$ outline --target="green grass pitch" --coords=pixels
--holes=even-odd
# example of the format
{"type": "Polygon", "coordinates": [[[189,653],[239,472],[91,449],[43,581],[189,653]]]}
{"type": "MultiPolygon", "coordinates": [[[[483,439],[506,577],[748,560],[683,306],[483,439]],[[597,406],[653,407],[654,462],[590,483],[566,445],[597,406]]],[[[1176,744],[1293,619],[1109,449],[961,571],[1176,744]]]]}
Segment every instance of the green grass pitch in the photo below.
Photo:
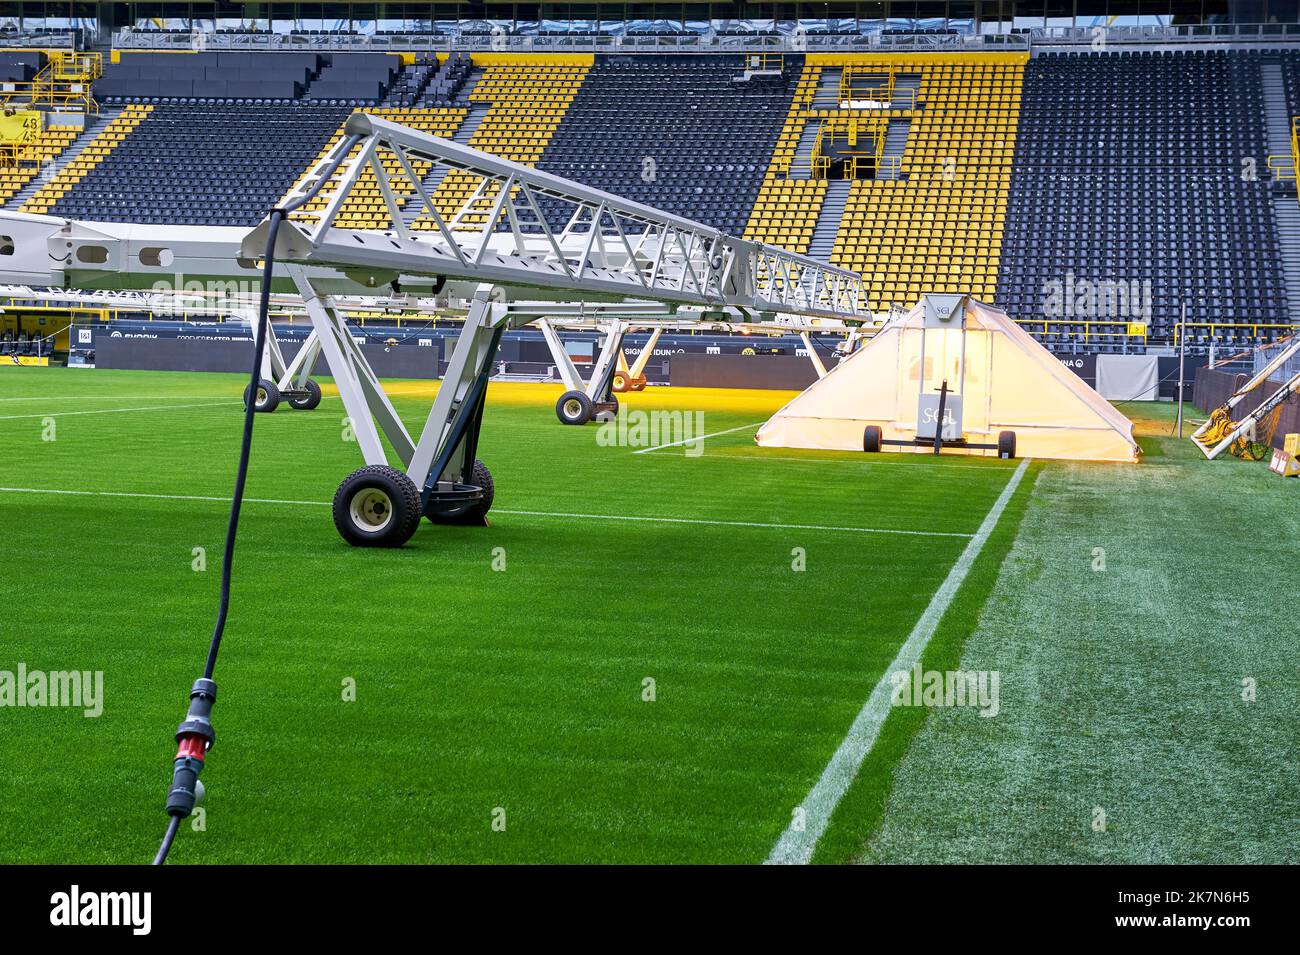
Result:
{"type": "MultiPolygon", "coordinates": [[[[1006,461],[756,449],[751,435],[787,395],[654,389],[625,399],[625,408],[702,409],[708,438],[703,454],[598,446],[596,427],[564,428],[553,415],[556,386],[493,385],[479,449],[498,488],[490,528],[423,527],[402,551],[349,549],[334,532],[328,504],[340,480],[362,463],[333,395],[318,410],[259,416],[235,567],[232,612],[216,675],[220,688],[203,831],[182,827],[173,862],[762,862],[1013,471],[1006,461]]],[[[0,377],[0,548],[7,583],[0,670],[103,670],[104,714],[92,720],[71,709],[0,707],[0,862],[147,862],[161,837],[174,731],[210,638],[242,407],[237,376],[12,369],[0,377]],[[206,570],[195,570],[195,548],[206,549],[206,570]]],[[[1033,463],[925,652],[925,667],[948,670],[979,649],[1018,705],[991,721],[967,711],[894,710],[819,845],[815,861],[926,861],[925,825],[982,853],[1025,861],[1070,861],[1089,831],[1070,800],[1045,796],[1027,847],[979,802],[999,788],[953,785],[953,747],[1032,805],[1032,788],[1074,780],[1077,764],[1021,778],[1028,749],[1052,755],[1051,712],[1018,678],[1032,671],[1038,691],[1057,670],[1069,671],[1072,697],[1106,700],[1112,683],[1098,649],[1130,625],[1124,602],[1152,600],[1114,582],[1092,631],[1069,644],[1061,620],[1015,618],[1051,608],[1040,551],[1056,544],[1050,526],[1087,507],[1104,519],[1108,490],[1120,487],[1134,521],[1182,475],[1230,490],[1244,479],[1262,510],[1290,488],[1235,463],[1204,465],[1163,439],[1148,439],[1159,481],[1143,484],[1144,468],[1033,463]]],[[[1192,715],[1216,726],[1216,752],[1249,748],[1271,797],[1295,796],[1282,733],[1257,727],[1296,692],[1279,645],[1238,632],[1262,689],[1255,709],[1225,716],[1206,702],[1192,715]]],[[[1159,566],[1161,552],[1224,556],[1208,522],[1186,522],[1191,545],[1124,529],[1146,566],[1159,566]]],[[[1126,833],[1185,811],[1158,793],[1115,809],[1126,833]]],[[[436,385],[395,383],[399,413],[421,421],[436,385]]],[[[1152,746],[1161,773],[1196,772],[1203,759],[1152,746]]],[[[1122,747],[1089,752],[1111,783],[1127,757],[1122,747]]],[[[1157,692],[1129,733],[1159,725],[1166,701],[1157,692]]],[[[1133,862],[1153,854],[1150,839],[1134,838],[1113,851],[1133,862]]],[[[1296,826],[1279,830],[1264,855],[1294,853],[1296,826]]],[[[1220,646],[1214,672],[1224,681],[1239,661],[1220,646]]],[[[1127,677],[1157,691],[1169,681],[1145,670],[1127,677]]],[[[1177,631],[1195,646],[1212,640],[1189,626],[1177,631]]],[[[1058,568],[1054,588],[1084,587],[1058,568]]]]}

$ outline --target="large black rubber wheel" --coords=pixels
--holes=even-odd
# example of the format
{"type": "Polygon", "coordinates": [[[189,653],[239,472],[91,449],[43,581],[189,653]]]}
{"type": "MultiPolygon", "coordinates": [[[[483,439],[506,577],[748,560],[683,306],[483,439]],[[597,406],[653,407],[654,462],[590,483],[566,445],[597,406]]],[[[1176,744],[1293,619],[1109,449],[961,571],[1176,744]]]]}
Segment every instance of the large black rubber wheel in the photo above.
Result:
{"type": "Polygon", "coordinates": [[[400,547],[409,540],[417,528],[421,514],[421,501],[418,489],[405,473],[385,465],[370,465],[353,472],[339,486],[333,501],[333,514],[336,527],[343,539],[353,546],[376,547],[400,547]]]}
{"type": "Polygon", "coordinates": [[[490,470],[479,460],[475,458],[470,483],[483,488],[483,498],[472,504],[451,512],[430,512],[425,515],[430,522],[435,524],[481,526],[486,525],[486,517],[491,507],[494,496],[494,485],[490,470]]]}
{"type": "Polygon", "coordinates": [[[1014,431],[1000,431],[998,437],[998,454],[999,458],[1008,459],[1014,459],[1016,456],[1016,435],[1014,431]]]}
{"type": "Polygon", "coordinates": [[[313,410],[320,404],[322,393],[319,384],[308,378],[304,383],[303,389],[307,392],[306,396],[288,399],[290,406],[297,410],[313,410]]]}
{"type": "MultiPolygon", "coordinates": [[[[259,379],[255,400],[255,411],[259,413],[270,413],[276,411],[280,402],[280,392],[275,383],[267,379],[259,379]]],[[[248,403],[252,386],[245,388],[244,399],[246,408],[248,403]]]]}
{"type": "Polygon", "coordinates": [[[582,425],[591,420],[594,410],[593,402],[585,393],[577,391],[568,391],[561,395],[557,402],[556,409],[557,416],[561,422],[567,425],[582,425]]]}
{"type": "Polygon", "coordinates": [[[864,429],[863,444],[863,451],[869,453],[881,452],[882,442],[882,429],[878,426],[868,426],[864,429]]]}

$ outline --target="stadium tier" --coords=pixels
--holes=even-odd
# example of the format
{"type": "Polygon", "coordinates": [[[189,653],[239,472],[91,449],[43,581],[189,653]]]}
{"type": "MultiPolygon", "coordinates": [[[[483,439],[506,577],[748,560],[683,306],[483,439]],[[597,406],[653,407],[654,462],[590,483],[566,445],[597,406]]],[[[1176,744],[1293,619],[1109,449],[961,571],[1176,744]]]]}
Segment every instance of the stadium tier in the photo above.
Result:
{"type": "MultiPolygon", "coordinates": [[[[1052,347],[1105,352],[1174,339],[1184,308],[1190,342],[1243,345],[1279,337],[1300,314],[1300,262],[1286,237],[1300,232],[1293,171],[1270,169],[1269,155],[1286,167],[1292,146],[1291,117],[1300,111],[1300,51],[1198,49],[1189,51],[722,54],[260,52],[116,53],[93,88],[104,109],[83,131],[48,126],[0,176],[0,199],[29,211],[93,220],[252,226],[337,141],[348,114],[361,110],[858,272],[873,312],[909,306],[924,292],[968,292],[1004,308],[1052,347]]],[[[374,174],[368,171],[339,214],[338,224],[372,230],[392,227],[374,174]]],[[[441,214],[459,206],[475,188],[470,176],[415,165],[441,214]]],[[[437,228],[405,184],[396,195],[407,225],[419,231],[437,228]]],[[[0,73],[20,81],[41,69],[40,53],[0,57],[0,73]]],[[[489,216],[495,196],[488,190],[465,221],[489,216]]],[[[544,202],[541,211],[558,227],[561,210],[544,202]]]]}
{"type": "Polygon", "coordinates": [[[743,231],[788,110],[799,68],[795,65],[738,82],[743,67],[736,56],[698,56],[683,64],[680,57],[640,55],[601,58],[591,69],[540,160],[539,168],[739,234],[743,231]]]}
{"type": "MultiPolygon", "coordinates": [[[[1257,53],[1205,51],[1180,54],[1148,53],[1115,56],[1044,54],[1028,64],[999,287],[999,303],[1014,313],[1041,310],[1048,283],[1073,277],[1072,287],[1083,290],[1121,281],[1137,287],[1127,315],[1135,321],[1152,320],[1154,336],[1170,336],[1185,302],[1188,322],[1222,322],[1240,326],[1226,337],[1243,344],[1266,333],[1256,327],[1285,320],[1287,302],[1279,265],[1280,256],[1270,184],[1259,160],[1268,153],[1260,63],[1257,53]]],[[[1074,333],[1063,313],[1041,333],[1057,342],[1074,333]]],[[[1117,327],[1103,327],[1100,345],[1119,344],[1124,316],[1116,316],[1117,327]]]]}

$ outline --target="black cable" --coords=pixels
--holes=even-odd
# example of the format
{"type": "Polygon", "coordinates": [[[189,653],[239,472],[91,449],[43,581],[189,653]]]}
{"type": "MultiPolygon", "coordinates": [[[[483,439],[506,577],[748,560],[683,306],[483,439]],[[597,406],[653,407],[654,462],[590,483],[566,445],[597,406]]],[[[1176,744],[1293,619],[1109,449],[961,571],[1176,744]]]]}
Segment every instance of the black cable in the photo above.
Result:
{"type": "Polygon", "coordinates": [[[228,613],[235,542],[248,468],[256,407],[256,396],[261,376],[261,368],[269,322],[269,307],[276,238],[284,214],[277,208],[270,215],[260,295],[258,324],[255,338],[254,357],[245,409],[240,455],[224,547],[219,608],[204,672],[204,678],[212,679],[228,613]]]}
{"type": "Polygon", "coordinates": [[[181,816],[172,816],[161,845],[154,859],[152,864],[156,866],[162,865],[165,861],[178,831],[181,820],[181,816]]]}
{"type": "MultiPolygon", "coordinates": [[[[215,684],[212,679],[229,611],[232,569],[236,536],[249,463],[256,405],[256,397],[268,332],[270,300],[277,237],[280,226],[289,214],[305,205],[321,192],[361,138],[359,134],[350,134],[341,145],[334,162],[321,171],[314,184],[306,193],[271,211],[269,218],[253,360],[246,400],[240,452],[224,546],[218,611],[202,680],[211,686],[202,692],[211,694],[207,709],[215,699],[215,684]]],[[[183,815],[173,814],[153,864],[161,865],[165,862],[178,831],[180,822],[192,807],[194,799],[192,793],[183,815]]],[[[199,691],[197,682],[191,694],[192,702],[199,691]]],[[[192,780],[197,783],[197,774],[191,771],[192,780]]],[[[181,727],[182,732],[189,726],[188,722],[181,727]]],[[[204,723],[209,727],[204,709],[204,723]]],[[[193,703],[189,717],[195,712],[193,703]]]]}
{"type": "MultiPolygon", "coordinates": [[[[212,679],[229,611],[232,569],[237,530],[249,465],[258,387],[269,322],[269,303],[273,273],[275,245],[280,224],[286,214],[277,208],[271,213],[264,261],[253,362],[245,405],[240,454],[224,545],[218,612],[204,671],[204,679],[212,679]]],[[[172,816],[153,864],[160,865],[165,862],[178,830],[181,816],[172,816]]]]}

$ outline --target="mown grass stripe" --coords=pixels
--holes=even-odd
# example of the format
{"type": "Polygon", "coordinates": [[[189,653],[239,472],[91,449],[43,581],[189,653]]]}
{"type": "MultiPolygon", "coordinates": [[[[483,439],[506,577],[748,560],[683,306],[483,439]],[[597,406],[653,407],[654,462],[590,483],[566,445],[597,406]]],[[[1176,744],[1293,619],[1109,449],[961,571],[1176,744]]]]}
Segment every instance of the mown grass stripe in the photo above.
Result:
{"type": "Polygon", "coordinates": [[[975,534],[951,569],[891,664],[887,667],[816,783],[800,805],[804,811],[804,826],[798,830],[787,826],[764,864],[808,864],[838,803],[853,781],[863,761],[871,749],[890,710],[890,673],[910,670],[916,664],[943,616],[1007,506],[1030,462],[1026,458],[1016,469],[975,534]]]}

